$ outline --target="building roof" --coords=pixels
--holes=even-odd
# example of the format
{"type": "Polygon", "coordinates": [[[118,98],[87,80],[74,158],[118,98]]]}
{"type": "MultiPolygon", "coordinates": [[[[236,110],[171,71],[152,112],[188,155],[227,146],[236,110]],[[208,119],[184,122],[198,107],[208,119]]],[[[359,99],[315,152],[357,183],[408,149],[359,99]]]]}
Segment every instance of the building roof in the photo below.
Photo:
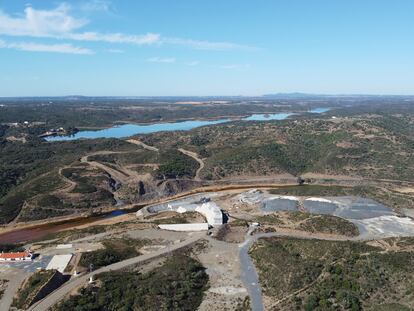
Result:
{"type": "Polygon", "coordinates": [[[13,253],[0,253],[0,258],[5,259],[17,259],[22,258],[31,257],[31,253],[27,252],[15,252],[13,253]]]}
{"type": "Polygon", "coordinates": [[[158,225],[159,228],[164,230],[179,231],[207,231],[209,226],[208,227],[208,223],[186,223],[182,224],[162,224],[158,225]]]}
{"type": "Polygon", "coordinates": [[[62,273],[63,273],[65,269],[69,263],[72,257],[72,254],[65,254],[63,255],[57,255],[53,256],[53,257],[46,268],[46,270],[57,270],[62,273]]]}

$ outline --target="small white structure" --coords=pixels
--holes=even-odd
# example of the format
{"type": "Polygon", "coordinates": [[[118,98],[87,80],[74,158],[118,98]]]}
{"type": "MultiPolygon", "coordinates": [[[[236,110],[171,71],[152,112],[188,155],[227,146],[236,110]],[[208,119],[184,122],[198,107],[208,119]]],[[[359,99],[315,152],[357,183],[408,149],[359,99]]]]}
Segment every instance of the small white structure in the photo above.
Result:
{"type": "Polygon", "coordinates": [[[188,224],[163,224],[158,225],[159,228],[164,230],[177,231],[207,231],[209,227],[207,223],[190,223],[188,224]]]}
{"type": "Polygon", "coordinates": [[[176,212],[181,214],[187,212],[187,209],[181,206],[176,210],[176,212]]]}
{"type": "Polygon", "coordinates": [[[210,226],[215,226],[222,225],[223,223],[223,216],[221,211],[219,207],[213,202],[206,202],[208,203],[203,203],[202,205],[195,208],[195,212],[196,211],[200,213],[206,218],[207,222],[210,226]]]}
{"type": "Polygon", "coordinates": [[[73,247],[73,245],[71,244],[58,244],[56,247],[56,249],[69,249],[73,247]]]}
{"type": "Polygon", "coordinates": [[[55,255],[51,260],[46,268],[46,270],[57,270],[62,273],[63,273],[65,269],[70,261],[72,257],[72,254],[67,254],[63,255],[55,255]]]}

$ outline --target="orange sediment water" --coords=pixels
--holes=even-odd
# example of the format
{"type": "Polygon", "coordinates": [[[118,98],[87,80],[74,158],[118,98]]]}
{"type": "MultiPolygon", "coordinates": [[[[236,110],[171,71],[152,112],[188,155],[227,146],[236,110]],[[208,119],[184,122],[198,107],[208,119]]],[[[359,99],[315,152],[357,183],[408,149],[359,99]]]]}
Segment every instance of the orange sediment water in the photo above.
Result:
{"type": "MultiPolygon", "coordinates": [[[[95,223],[101,221],[109,216],[111,212],[105,212],[107,213],[92,216],[76,217],[58,221],[54,221],[52,220],[48,223],[26,226],[5,232],[0,234],[0,244],[13,243],[19,243],[38,240],[45,238],[47,235],[61,231],[67,230],[81,226],[95,223]]],[[[275,184],[270,183],[266,184],[225,185],[209,186],[198,188],[162,200],[158,200],[155,202],[150,202],[147,204],[135,205],[135,208],[125,209],[122,211],[126,213],[131,213],[136,211],[138,206],[142,207],[146,205],[157,204],[185,197],[189,195],[206,192],[218,192],[232,190],[239,190],[255,188],[278,188],[291,186],[295,184],[275,184]]]]}

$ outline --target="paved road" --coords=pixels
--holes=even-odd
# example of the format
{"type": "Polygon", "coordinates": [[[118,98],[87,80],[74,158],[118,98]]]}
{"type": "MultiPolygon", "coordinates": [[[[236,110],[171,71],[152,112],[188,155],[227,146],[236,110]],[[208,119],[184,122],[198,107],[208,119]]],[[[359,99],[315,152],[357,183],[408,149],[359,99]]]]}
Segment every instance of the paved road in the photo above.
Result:
{"type": "Polygon", "coordinates": [[[188,239],[174,245],[150,254],[143,255],[125,260],[96,270],[92,272],[72,279],[43,299],[29,308],[28,310],[39,311],[46,311],[61,300],[70,292],[88,281],[90,277],[102,273],[121,269],[126,267],[144,262],[151,259],[166,255],[170,252],[177,250],[190,245],[205,237],[205,233],[197,233],[188,239]]]}
{"type": "Polygon", "coordinates": [[[250,247],[253,242],[257,240],[257,236],[251,236],[252,232],[254,231],[255,227],[251,226],[247,232],[245,241],[239,245],[240,249],[239,255],[241,274],[241,279],[248,293],[250,298],[250,302],[252,311],[264,311],[263,305],[261,288],[259,284],[258,274],[252,261],[248,253],[250,247]]]}

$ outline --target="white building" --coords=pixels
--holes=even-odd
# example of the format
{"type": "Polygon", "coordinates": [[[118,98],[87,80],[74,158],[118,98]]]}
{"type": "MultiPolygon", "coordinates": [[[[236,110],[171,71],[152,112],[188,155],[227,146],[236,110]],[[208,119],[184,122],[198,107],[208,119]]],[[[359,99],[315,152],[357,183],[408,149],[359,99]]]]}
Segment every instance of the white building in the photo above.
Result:
{"type": "Polygon", "coordinates": [[[32,260],[33,256],[34,255],[30,252],[24,251],[26,252],[18,252],[4,253],[0,253],[0,261],[7,261],[7,262],[32,260]]]}

